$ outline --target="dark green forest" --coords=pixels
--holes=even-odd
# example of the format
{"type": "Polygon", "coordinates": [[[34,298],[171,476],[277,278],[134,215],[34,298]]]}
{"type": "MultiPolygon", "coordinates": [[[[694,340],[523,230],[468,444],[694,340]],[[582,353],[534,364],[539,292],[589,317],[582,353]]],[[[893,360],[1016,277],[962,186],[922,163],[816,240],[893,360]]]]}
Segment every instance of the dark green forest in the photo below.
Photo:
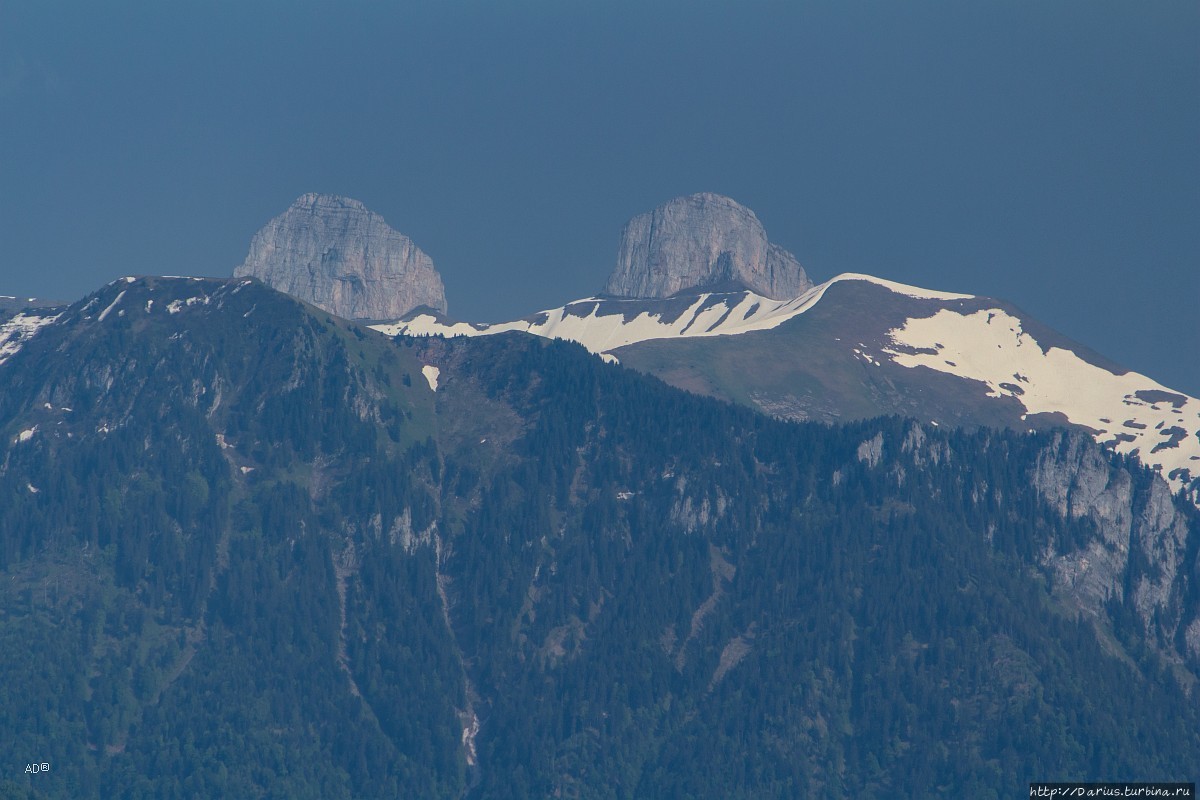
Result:
{"type": "MultiPolygon", "coordinates": [[[[0,796],[36,798],[724,797],[1012,797],[1036,780],[1194,780],[1200,759],[1200,708],[1192,688],[1196,668],[1149,639],[1132,601],[1114,598],[1097,618],[1062,603],[1041,554],[1081,547],[1097,535],[1089,519],[1061,516],[1034,489],[1030,476],[1055,435],[928,428],[896,417],[838,426],[778,422],[599,361],[575,345],[515,335],[453,340],[387,339],[249,282],[147,280],[106,289],[69,310],[0,368],[0,796]],[[124,315],[95,318],[121,290],[124,315]],[[426,363],[442,372],[436,393],[420,373],[426,363]],[[44,762],[48,772],[25,775],[26,764],[44,762]]],[[[1181,505],[1189,521],[1189,564],[1200,546],[1195,510],[1181,505]]],[[[1155,478],[1132,465],[1110,461],[1144,489],[1155,478]]],[[[1131,560],[1129,581],[1156,567],[1131,560]]]]}

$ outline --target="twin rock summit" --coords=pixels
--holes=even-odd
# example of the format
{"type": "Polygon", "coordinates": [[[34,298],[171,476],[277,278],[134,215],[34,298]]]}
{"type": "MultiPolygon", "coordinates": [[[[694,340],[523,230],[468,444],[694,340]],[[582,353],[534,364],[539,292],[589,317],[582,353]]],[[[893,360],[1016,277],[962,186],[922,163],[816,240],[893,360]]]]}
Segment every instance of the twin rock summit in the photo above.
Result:
{"type": "MultiPolygon", "coordinates": [[[[244,263],[235,270],[235,277],[250,277],[347,319],[394,320],[422,306],[446,314],[445,288],[431,258],[406,236],[391,228],[383,218],[354,199],[313,193],[303,195],[255,235],[244,263]]],[[[606,295],[628,298],[664,298],[689,290],[747,290],[775,300],[794,299],[813,285],[795,256],[768,240],[762,224],[751,210],[720,194],[700,193],[677,198],[628,222],[623,230],[615,267],[605,287],[606,295]]]]}

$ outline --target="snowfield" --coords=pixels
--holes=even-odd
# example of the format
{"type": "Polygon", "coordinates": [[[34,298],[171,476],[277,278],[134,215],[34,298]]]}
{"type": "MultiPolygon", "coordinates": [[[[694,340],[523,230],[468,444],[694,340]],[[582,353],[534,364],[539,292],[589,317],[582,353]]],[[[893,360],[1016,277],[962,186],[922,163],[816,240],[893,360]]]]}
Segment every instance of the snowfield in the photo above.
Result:
{"type": "Polygon", "coordinates": [[[926,351],[915,353],[884,349],[895,363],[908,368],[924,367],[986,384],[988,397],[1013,397],[1031,414],[1059,412],[1073,423],[1091,429],[1097,441],[1117,452],[1136,455],[1142,463],[1162,473],[1176,490],[1187,485],[1191,478],[1200,474],[1200,400],[1175,392],[1143,375],[1132,372],[1116,374],[1087,362],[1069,350],[1053,347],[1045,349],[1022,328],[1021,320],[997,308],[965,314],[943,308],[931,317],[908,320],[904,326],[888,332],[894,343],[904,348],[926,351]]]}

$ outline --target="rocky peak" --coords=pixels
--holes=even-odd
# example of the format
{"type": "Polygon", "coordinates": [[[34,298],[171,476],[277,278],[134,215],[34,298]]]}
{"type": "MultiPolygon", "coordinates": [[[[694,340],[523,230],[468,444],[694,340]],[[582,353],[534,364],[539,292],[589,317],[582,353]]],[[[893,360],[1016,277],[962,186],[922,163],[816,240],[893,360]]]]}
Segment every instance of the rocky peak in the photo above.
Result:
{"type": "Polygon", "coordinates": [[[428,255],[356,199],[312,193],[299,197],[286,211],[269,222],[253,238],[245,262],[234,270],[235,277],[249,276],[339,316],[352,319],[395,319],[422,305],[445,313],[447,308],[442,280],[428,255]]]}
{"type": "Polygon", "coordinates": [[[606,286],[606,292],[616,296],[653,298],[666,297],[691,288],[745,288],[773,299],[795,298],[813,285],[803,268],[789,252],[769,242],[762,224],[751,210],[727,197],[711,193],[699,193],[676,198],[653,210],[633,218],[624,228],[616,266],[606,286]]]}

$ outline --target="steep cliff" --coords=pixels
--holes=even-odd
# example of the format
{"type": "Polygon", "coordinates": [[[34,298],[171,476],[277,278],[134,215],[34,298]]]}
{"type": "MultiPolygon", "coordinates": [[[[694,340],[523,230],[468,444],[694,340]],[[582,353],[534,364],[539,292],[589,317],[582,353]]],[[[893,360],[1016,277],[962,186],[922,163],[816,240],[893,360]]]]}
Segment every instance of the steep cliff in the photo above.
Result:
{"type": "Polygon", "coordinates": [[[348,319],[393,319],[423,305],[445,313],[447,309],[443,283],[430,258],[407,237],[391,228],[382,218],[354,199],[310,193],[299,197],[286,212],[272,220],[254,236],[246,259],[234,272],[235,277],[255,277],[277,289],[348,319]]]}
{"type": "Polygon", "coordinates": [[[1041,559],[1054,578],[1054,593],[1089,615],[1100,616],[1109,602],[1123,603],[1134,611],[1149,642],[1178,658],[1200,658],[1200,623],[1194,601],[1195,554],[1189,556],[1189,512],[1184,504],[1175,503],[1168,485],[1159,477],[1113,463],[1086,434],[1060,432],[1038,456],[1032,482],[1041,497],[1064,518],[1088,520],[1094,526],[1095,536],[1083,542],[1049,543],[1041,559]]]}
{"type": "Polygon", "coordinates": [[[768,241],[764,228],[752,211],[727,197],[710,193],[700,193],[674,199],[650,212],[634,217],[624,228],[616,266],[606,286],[606,292],[615,296],[649,298],[666,297],[683,290],[699,287],[740,287],[773,299],[786,299],[798,296],[812,285],[803,268],[790,253],[768,241]]]}

